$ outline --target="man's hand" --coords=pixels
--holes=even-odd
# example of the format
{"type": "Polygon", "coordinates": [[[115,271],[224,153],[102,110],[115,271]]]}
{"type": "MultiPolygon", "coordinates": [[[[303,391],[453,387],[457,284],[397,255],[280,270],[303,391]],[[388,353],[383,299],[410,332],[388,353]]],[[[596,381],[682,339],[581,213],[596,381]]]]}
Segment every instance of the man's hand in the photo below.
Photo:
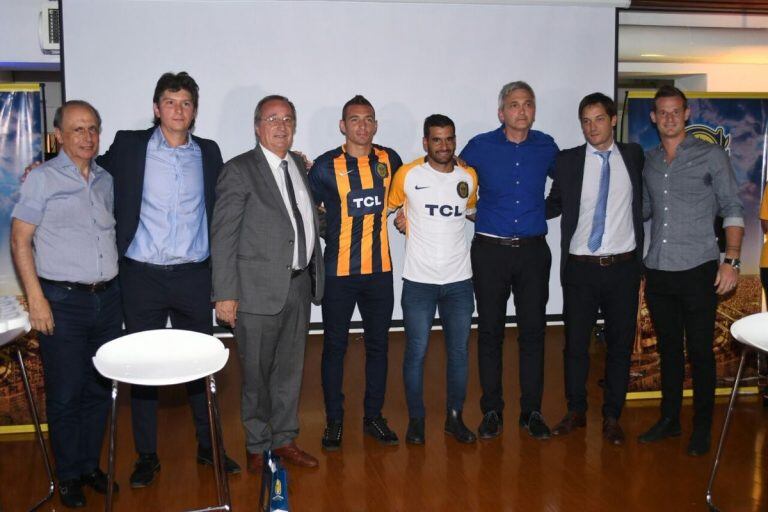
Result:
{"type": "Polygon", "coordinates": [[[54,330],[54,323],[51,309],[49,303],[45,297],[41,297],[37,299],[28,298],[29,317],[31,328],[40,332],[46,335],[52,335],[54,330]]]}
{"type": "Polygon", "coordinates": [[[23,183],[26,179],[30,172],[42,164],[42,162],[34,161],[36,162],[33,162],[25,168],[23,173],[19,178],[20,182],[23,183]]]}
{"type": "Polygon", "coordinates": [[[299,155],[302,159],[304,163],[306,170],[309,171],[313,165],[313,161],[308,158],[303,152],[295,150],[291,150],[295,153],[299,155]]]}
{"type": "Polygon", "coordinates": [[[728,263],[721,263],[719,267],[714,285],[716,288],[716,294],[723,295],[729,293],[736,288],[738,280],[739,272],[728,263]]]}
{"type": "Polygon", "coordinates": [[[228,325],[233,328],[236,326],[236,317],[239,301],[237,300],[224,300],[215,302],[215,311],[217,320],[221,323],[228,325]]]}
{"type": "Polygon", "coordinates": [[[407,227],[407,218],[404,211],[404,208],[400,208],[398,211],[394,220],[394,224],[398,231],[405,234],[407,227]]]}

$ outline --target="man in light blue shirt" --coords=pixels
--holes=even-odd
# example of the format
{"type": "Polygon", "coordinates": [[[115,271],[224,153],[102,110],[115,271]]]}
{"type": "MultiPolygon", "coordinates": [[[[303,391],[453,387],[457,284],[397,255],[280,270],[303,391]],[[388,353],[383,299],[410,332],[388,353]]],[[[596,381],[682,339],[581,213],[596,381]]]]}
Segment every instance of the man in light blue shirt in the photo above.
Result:
{"type": "Polygon", "coordinates": [[[101,122],[98,112],[88,103],[76,100],[67,102],[58,109],[54,119],[55,135],[62,148],[59,155],[28,176],[21,188],[19,200],[12,213],[12,251],[18,274],[27,295],[31,327],[39,332],[40,350],[45,375],[46,407],[61,501],[67,507],[85,507],[84,483],[102,493],[106,492],[106,476],[99,468],[99,458],[109,406],[109,384],[96,372],[91,360],[100,346],[122,334],[120,290],[116,277],[118,269],[113,210],[113,180],[108,173],[93,161],[98,151],[101,122]]]}
{"type": "MultiPolygon", "coordinates": [[[[212,334],[211,273],[209,259],[209,227],[212,216],[217,176],[223,164],[219,147],[215,142],[192,135],[198,102],[198,85],[186,72],[162,74],[156,86],[153,99],[154,126],[146,130],[119,131],[106,154],[96,160],[114,177],[116,232],[126,329],[130,333],[166,327],[169,318],[174,328],[212,334]]],[[[147,487],[161,468],[157,452],[157,387],[132,386],[132,422],[135,446],[138,456],[130,481],[133,488],[147,487]]],[[[211,443],[203,380],[187,383],[198,445],[197,462],[212,465],[211,443]]],[[[227,457],[225,463],[228,474],[240,472],[239,466],[227,457]]]]}

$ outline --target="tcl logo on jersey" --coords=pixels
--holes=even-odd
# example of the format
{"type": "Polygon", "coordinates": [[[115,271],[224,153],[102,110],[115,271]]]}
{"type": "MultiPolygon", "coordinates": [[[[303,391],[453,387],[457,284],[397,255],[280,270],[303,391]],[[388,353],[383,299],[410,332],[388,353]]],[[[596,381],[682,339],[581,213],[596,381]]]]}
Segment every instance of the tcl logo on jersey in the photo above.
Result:
{"type": "Polygon", "coordinates": [[[384,200],[385,190],[382,186],[377,188],[354,190],[350,191],[347,195],[347,207],[348,215],[354,217],[364,216],[369,214],[382,213],[384,206],[384,200]]]}
{"type": "Polygon", "coordinates": [[[446,205],[428,204],[424,205],[430,216],[455,217],[461,217],[463,214],[463,212],[458,205],[446,205]]]}

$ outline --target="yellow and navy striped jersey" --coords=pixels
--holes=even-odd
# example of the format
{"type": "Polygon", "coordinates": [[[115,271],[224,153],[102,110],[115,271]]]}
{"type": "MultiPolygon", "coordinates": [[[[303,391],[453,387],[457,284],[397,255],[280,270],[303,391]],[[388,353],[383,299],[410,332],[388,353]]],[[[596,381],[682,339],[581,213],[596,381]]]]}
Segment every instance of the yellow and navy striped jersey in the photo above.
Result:
{"type": "Polygon", "coordinates": [[[369,155],[359,158],[349,155],[343,146],[327,152],[316,159],[309,173],[309,182],[315,202],[324,206],[326,211],[325,258],[326,274],[332,276],[348,276],[391,271],[387,223],[387,205],[389,185],[393,174],[402,164],[401,158],[394,150],[374,144],[369,155]]]}

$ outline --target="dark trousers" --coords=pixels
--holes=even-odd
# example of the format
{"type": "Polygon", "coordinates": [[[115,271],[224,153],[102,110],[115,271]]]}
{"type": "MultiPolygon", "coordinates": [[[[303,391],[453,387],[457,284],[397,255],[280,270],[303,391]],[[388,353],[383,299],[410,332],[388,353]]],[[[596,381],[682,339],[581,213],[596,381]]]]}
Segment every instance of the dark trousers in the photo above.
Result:
{"type": "Polygon", "coordinates": [[[569,259],[566,264],[563,287],[565,335],[564,360],[566,395],[569,411],[587,412],[587,397],[586,384],[589,368],[589,346],[592,333],[599,311],[603,312],[607,352],[605,366],[604,390],[602,416],[616,419],[620,417],[627,392],[632,349],[636,330],[640,276],[640,263],[635,259],[621,262],[608,266],[602,266],[598,263],[584,262],[569,259]]]}
{"type": "MultiPolygon", "coordinates": [[[[120,266],[120,273],[126,329],[128,333],[166,328],[169,315],[173,328],[212,334],[211,275],[209,267],[202,264],[181,270],[164,270],[147,267],[131,260],[123,259],[120,266]]],[[[157,426],[158,388],[154,386],[143,386],[133,385],[131,389],[132,426],[136,451],[141,454],[157,453],[157,426]]],[[[186,383],[198,443],[201,447],[211,449],[204,379],[186,383]]]]}
{"type": "Polygon", "coordinates": [[[714,283],[719,263],[713,260],[689,270],[676,272],[647,269],[646,298],[654,328],[656,332],[661,363],[661,376],[662,392],[661,415],[676,420],[681,410],[685,366],[684,343],[690,360],[693,383],[694,403],[694,426],[708,429],[711,425],[716,383],[716,370],[713,349],[714,327],[717,303],[714,283]]]}
{"type": "Polygon", "coordinates": [[[54,331],[52,335],[39,334],[40,350],[45,378],[47,420],[50,428],[50,441],[56,464],[56,474],[59,481],[69,480],[97,469],[110,403],[110,383],[99,375],[92,362],[92,358],[100,346],[122,335],[122,319],[119,284],[115,282],[106,290],[96,293],[41,282],[43,292],[51,307],[54,321],[54,331]]]}
{"type": "Polygon", "coordinates": [[[291,279],[286,302],[281,311],[274,315],[260,315],[239,311],[235,331],[242,370],[241,415],[246,434],[246,448],[249,453],[260,454],[265,450],[278,448],[287,445],[299,435],[298,406],[303,374],[305,348],[310,316],[311,278],[307,271],[291,279]]]}
{"type": "Polygon", "coordinates": [[[474,286],[478,315],[478,357],[480,381],[482,389],[481,406],[483,413],[493,410],[501,413],[504,406],[502,395],[502,347],[504,336],[507,303],[511,291],[514,297],[518,330],[521,401],[521,413],[525,415],[541,409],[544,373],[544,343],[549,276],[551,261],[550,249],[543,238],[519,247],[514,247],[490,244],[476,237],[472,244],[471,253],[474,286]]]}
{"type": "Polygon", "coordinates": [[[384,403],[388,365],[388,332],[391,322],[394,303],[393,284],[391,271],[366,275],[358,275],[342,277],[326,276],[322,309],[324,332],[324,340],[321,367],[322,380],[327,420],[332,421],[342,420],[344,415],[343,404],[344,396],[342,391],[343,381],[344,358],[347,350],[350,322],[355,306],[359,309],[363,324],[366,359],[365,364],[366,381],[364,403],[364,414],[366,418],[374,418],[380,414],[384,403]]]}
{"type": "Polygon", "coordinates": [[[763,288],[765,292],[766,295],[768,295],[768,268],[763,266],[760,270],[760,274],[763,288]]]}

